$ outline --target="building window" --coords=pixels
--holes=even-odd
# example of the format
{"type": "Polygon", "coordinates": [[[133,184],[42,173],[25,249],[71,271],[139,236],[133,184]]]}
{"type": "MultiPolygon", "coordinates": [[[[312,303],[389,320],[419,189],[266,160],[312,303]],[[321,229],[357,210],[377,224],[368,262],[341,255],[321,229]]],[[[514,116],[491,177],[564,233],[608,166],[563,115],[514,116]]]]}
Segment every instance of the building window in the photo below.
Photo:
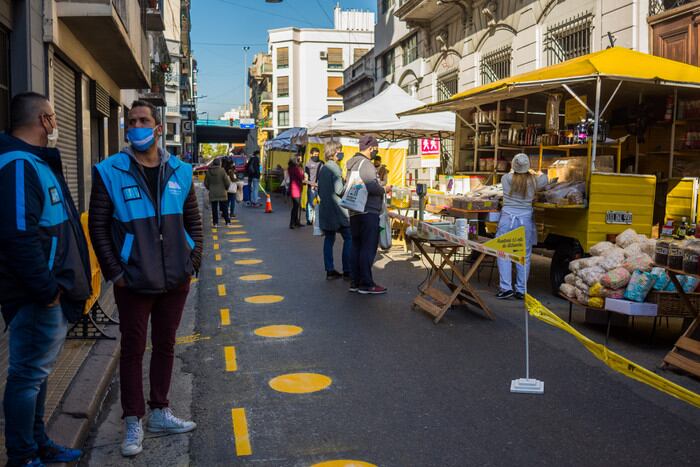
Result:
{"type": "Polygon", "coordinates": [[[283,68],[288,68],[289,64],[288,47],[282,47],[277,49],[277,67],[278,69],[283,68]]]}
{"type": "Polygon", "coordinates": [[[394,67],[395,59],[395,53],[393,49],[384,54],[381,58],[382,76],[383,78],[393,73],[395,69],[394,67]]]}
{"type": "Polygon", "coordinates": [[[512,49],[509,45],[483,55],[481,59],[481,84],[487,84],[510,76],[511,72],[511,63],[512,49]]]}
{"type": "Polygon", "coordinates": [[[176,124],[174,123],[166,123],[166,134],[168,138],[169,139],[173,139],[175,134],[177,133],[176,128],[176,124]]]}
{"type": "Polygon", "coordinates": [[[280,76],[277,80],[277,97],[289,97],[289,76],[280,76]]]}
{"type": "Polygon", "coordinates": [[[331,98],[341,98],[342,96],[336,92],[338,88],[343,85],[343,77],[332,76],[328,78],[328,91],[327,96],[331,98]]]}
{"type": "Polygon", "coordinates": [[[329,105],[328,108],[328,115],[330,115],[344,111],[343,110],[343,106],[341,105],[329,105]]]}
{"type": "Polygon", "coordinates": [[[0,27],[0,131],[7,131],[9,126],[9,103],[10,99],[9,66],[9,34],[4,28],[0,27]]]}
{"type": "Polygon", "coordinates": [[[368,51],[368,49],[359,48],[355,48],[353,52],[353,63],[357,62],[360,58],[364,56],[368,51]]]}
{"type": "Polygon", "coordinates": [[[393,6],[394,2],[394,0],[381,0],[381,13],[384,14],[393,6]]]}
{"type": "Polygon", "coordinates": [[[328,69],[343,70],[343,48],[328,48],[327,55],[328,69]]]}
{"type": "Polygon", "coordinates": [[[546,33],[544,44],[544,50],[546,55],[547,65],[551,65],[559,63],[587,54],[591,52],[591,41],[592,33],[593,15],[587,11],[577,16],[549,27],[546,33]]]}
{"type": "Polygon", "coordinates": [[[402,46],[403,52],[403,65],[406,66],[414,61],[418,58],[417,33],[410,37],[410,38],[403,42],[402,46]]]}
{"type": "Polygon", "coordinates": [[[408,155],[418,155],[419,153],[419,148],[418,141],[420,141],[416,138],[413,138],[409,139],[408,151],[408,155]]]}
{"type": "Polygon", "coordinates": [[[448,99],[457,93],[458,85],[458,75],[450,75],[450,76],[438,79],[437,84],[437,95],[438,101],[442,101],[448,99]]]}
{"type": "Polygon", "coordinates": [[[289,120],[289,105],[282,105],[277,107],[278,123],[278,127],[287,127],[290,125],[289,120]]]}

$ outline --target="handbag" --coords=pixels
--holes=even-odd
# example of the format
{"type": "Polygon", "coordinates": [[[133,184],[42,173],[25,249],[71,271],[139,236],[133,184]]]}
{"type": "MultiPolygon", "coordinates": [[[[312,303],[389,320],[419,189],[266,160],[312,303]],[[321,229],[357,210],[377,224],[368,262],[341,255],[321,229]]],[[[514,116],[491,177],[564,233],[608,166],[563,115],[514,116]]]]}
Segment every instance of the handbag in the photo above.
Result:
{"type": "Polygon", "coordinates": [[[362,165],[367,161],[363,159],[356,170],[352,170],[348,178],[340,204],[344,208],[360,213],[364,212],[368,196],[368,192],[364,182],[361,177],[360,172],[362,165]]]}
{"type": "Polygon", "coordinates": [[[227,192],[231,194],[236,194],[238,190],[237,189],[238,187],[236,182],[231,182],[228,187],[227,192]]]}
{"type": "Polygon", "coordinates": [[[392,238],[391,221],[389,217],[386,204],[386,200],[384,200],[382,210],[379,216],[379,245],[381,249],[386,250],[390,249],[392,246],[392,238]]]}

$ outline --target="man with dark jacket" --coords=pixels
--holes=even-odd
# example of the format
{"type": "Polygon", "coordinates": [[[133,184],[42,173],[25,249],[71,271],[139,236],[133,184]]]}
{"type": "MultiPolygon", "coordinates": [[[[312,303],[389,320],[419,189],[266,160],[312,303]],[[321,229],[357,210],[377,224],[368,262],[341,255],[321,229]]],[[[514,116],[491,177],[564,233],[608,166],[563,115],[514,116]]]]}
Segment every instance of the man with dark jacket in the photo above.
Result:
{"type": "Polygon", "coordinates": [[[158,147],[156,143],[162,131],[160,116],[156,108],[148,102],[134,101],[127,117],[129,146],[96,166],[93,175],[89,223],[90,236],[105,279],[114,282],[114,294],[120,317],[121,344],[120,367],[121,400],[125,422],[125,434],[121,449],[123,456],[134,456],[142,451],[143,432],[142,425],[145,409],[142,382],[142,361],[146,346],[149,315],[151,320],[151,339],[153,348],[150,366],[150,416],[147,425],[149,432],[183,433],[193,430],[197,424],[176,418],[169,408],[168,394],[172,375],[175,338],[189,290],[191,276],[199,269],[202,252],[202,222],[192,182],[192,168],[158,147]]]}
{"type": "Polygon", "coordinates": [[[313,225],[314,220],[315,208],[314,202],[318,196],[318,179],[321,167],[323,167],[324,162],[320,160],[320,150],[315,147],[310,150],[310,157],[304,168],[305,178],[305,183],[307,186],[306,211],[306,217],[307,225],[313,225]]]}
{"type": "Polygon", "coordinates": [[[77,321],[91,292],[89,253],[78,215],[63,175],[60,153],[55,147],[58,137],[56,115],[47,97],[34,93],[15,95],[11,103],[11,135],[0,134],[0,199],[4,202],[0,212],[0,301],[3,317],[9,329],[9,367],[3,402],[5,421],[5,441],[9,466],[41,466],[45,463],[77,461],[82,452],[57,445],[47,437],[43,421],[48,377],[64,343],[69,323],[77,321]]]}
{"type": "Polygon", "coordinates": [[[350,224],[352,237],[351,264],[352,281],[349,291],[372,295],[386,293],[387,289],[375,283],[372,274],[372,267],[375,259],[379,238],[379,215],[383,209],[385,190],[378,181],[377,172],[370,159],[378,154],[378,141],[374,136],[366,135],[359,140],[359,152],[349,160],[346,167],[349,178],[352,171],[358,171],[367,190],[368,196],[364,212],[350,211],[350,224]]]}
{"type": "Polygon", "coordinates": [[[259,194],[260,178],[261,174],[260,169],[261,162],[259,157],[260,151],[256,150],[248,161],[246,169],[248,177],[248,183],[250,191],[250,201],[252,206],[256,207],[260,206],[259,199],[259,194]]]}

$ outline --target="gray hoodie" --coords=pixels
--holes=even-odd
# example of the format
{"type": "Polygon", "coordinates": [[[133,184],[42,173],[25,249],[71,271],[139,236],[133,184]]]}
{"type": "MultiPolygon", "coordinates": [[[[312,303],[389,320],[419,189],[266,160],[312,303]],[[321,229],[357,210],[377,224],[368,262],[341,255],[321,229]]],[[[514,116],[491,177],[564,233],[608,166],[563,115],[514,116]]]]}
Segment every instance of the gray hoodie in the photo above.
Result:
{"type": "MultiPolygon", "coordinates": [[[[385,191],[379,182],[376,169],[370,160],[360,153],[356,153],[346,164],[348,175],[352,170],[356,170],[364,160],[365,161],[360,170],[360,175],[368,191],[368,198],[365,208],[365,212],[369,213],[380,214],[384,203],[385,191]]],[[[350,211],[351,216],[356,215],[361,213],[350,211]]]]}

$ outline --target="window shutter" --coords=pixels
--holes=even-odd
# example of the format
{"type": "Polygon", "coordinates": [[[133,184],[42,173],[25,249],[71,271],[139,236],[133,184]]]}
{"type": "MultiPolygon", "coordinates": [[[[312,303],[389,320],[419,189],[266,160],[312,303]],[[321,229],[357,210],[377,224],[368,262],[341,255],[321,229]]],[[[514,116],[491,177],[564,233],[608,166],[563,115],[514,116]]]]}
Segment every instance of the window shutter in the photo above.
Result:
{"type": "Polygon", "coordinates": [[[286,68],[289,66],[288,47],[277,48],[277,68],[286,68]]]}
{"type": "Polygon", "coordinates": [[[277,90],[277,96],[280,97],[284,97],[289,96],[289,77],[287,76],[280,76],[282,77],[278,77],[277,90]]]}
{"type": "Polygon", "coordinates": [[[336,77],[332,76],[328,78],[328,97],[334,98],[338,98],[343,97],[335,91],[343,84],[343,77],[336,77]]]}
{"type": "Polygon", "coordinates": [[[368,49],[356,48],[353,52],[353,63],[357,62],[358,60],[368,52],[368,49]]]}
{"type": "Polygon", "coordinates": [[[334,68],[343,69],[343,48],[328,48],[327,54],[328,62],[328,68],[334,68]]]}

